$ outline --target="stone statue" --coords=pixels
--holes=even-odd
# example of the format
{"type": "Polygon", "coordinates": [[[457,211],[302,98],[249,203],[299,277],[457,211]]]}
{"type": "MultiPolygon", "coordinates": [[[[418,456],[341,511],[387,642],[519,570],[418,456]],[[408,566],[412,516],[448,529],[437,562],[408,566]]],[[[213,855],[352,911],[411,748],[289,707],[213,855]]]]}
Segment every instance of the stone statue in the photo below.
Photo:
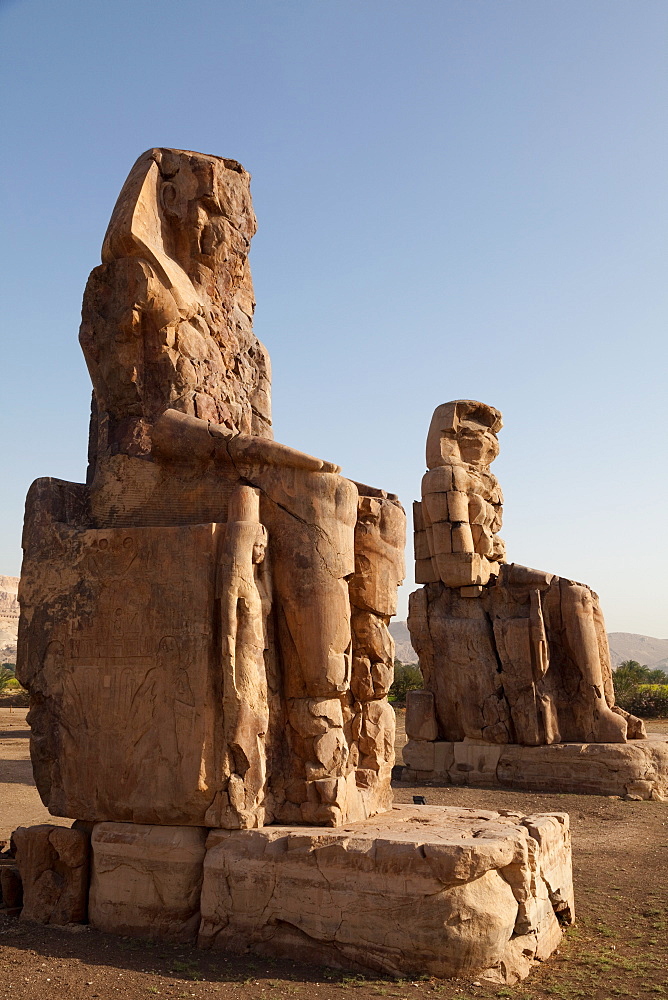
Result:
{"type": "MultiPolygon", "coordinates": [[[[273,821],[338,824],[388,807],[391,764],[387,669],[394,655],[386,628],[403,572],[403,512],[393,496],[344,479],[337,466],[272,440],[269,356],[252,331],[254,299],[247,253],[256,227],[247,172],[235,161],[181,150],[153,149],[138,158],[120,194],[103,245],[102,264],[91,273],[84,296],[80,339],[93,384],[87,484],[38,479],[29,493],[26,516],[19,673],[32,692],[33,754],[40,793],[55,813],[89,819],[251,826],[273,821]],[[351,628],[351,595],[355,585],[358,505],[369,496],[385,513],[379,532],[382,601],[361,610],[376,616],[385,647],[372,698],[360,699],[351,680],[354,640],[351,628]],[[92,761],[81,762],[79,782],[58,751],[66,739],[80,760],[94,741],[110,772],[94,791],[92,761]],[[134,752],[131,732],[109,729],[126,703],[138,714],[142,757],[134,752]],[[69,703],[80,705],[76,726],[69,703]]],[[[374,566],[365,566],[366,588],[373,591],[374,566]]]]}
{"type": "MultiPolygon", "coordinates": [[[[17,673],[30,692],[31,753],[37,788],[52,814],[78,820],[70,831],[44,824],[17,832],[17,869],[2,880],[14,902],[19,874],[25,891],[25,916],[60,924],[85,918],[101,931],[298,959],[389,975],[428,974],[514,982],[554,949],[574,911],[567,815],[521,817],[443,807],[390,807],[395,721],[388,698],[395,648],[388,628],[404,572],[405,514],[395,495],[343,478],[337,466],[272,440],[269,358],[252,331],[254,300],[247,254],[255,227],[247,172],[235,161],[181,150],[152,149],[139,158],[124,185],[84,296],[80,339],[93,384],[87,482],[37,479],[26,498],[17,673]]],[[[440,635],[453,642],[485,705],[483,713],[443,702],[442,725],[509,735],[516,704],[524,718],[553,688],[525,691],[526,660],[517,659],[515,702],[501,693],[488,595],[508,593],[493,609],[512,661],[525,617],[532,650],[541,646],[540,615],[545,619],[547,679],[555,657],[542,582],[520,576],[505,585],[498,486],[487,469],[496,444],[497,416],[476,404],[442,413],[434,427],[433,480],[425,490],[424,569],[429,575],[423,606],[414,603],[411,619],[430,685],[452,701],[458,692],[442,669],[440,635]],[[489,660],[469,655],[485,633],[489,660]]]]}
{"type": "Polygon", "coordinates": [[[427,470],[422,483],[422,502],[414,504],[416,579],[425,586],[411,594],[408,625],[428,690],[433,693],[438,738],[449,741],[478,740],[500,744],[540,745],[567,742],[617,743],[645,735],[641,722],[614,705],[611,666],[604,623],[597,596],[585,585],[505,561],[505,547],[498,535],[502,520],[502,494],[489,466],[499,452],[497,434],[502,425],[499,411],[478,401],[460,400],[440,405],[434,412],[427,440],[427,470]]]}

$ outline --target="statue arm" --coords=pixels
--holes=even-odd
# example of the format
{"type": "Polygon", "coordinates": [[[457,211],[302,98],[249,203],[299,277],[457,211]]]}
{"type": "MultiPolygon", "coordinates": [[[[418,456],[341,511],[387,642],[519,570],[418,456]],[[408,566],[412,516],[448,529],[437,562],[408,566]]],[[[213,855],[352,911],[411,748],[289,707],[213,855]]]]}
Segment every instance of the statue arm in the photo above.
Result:
{"type": "Polygon", "coordinates": [[[152,446],[157,456],[168,460],[207,461],[230,463],[278,465],[316,472],[340,473],[340,467],[269,439],[245,434],[236,434],[225,427],[172,409],[166,409],[152,426],[152,446]]]}

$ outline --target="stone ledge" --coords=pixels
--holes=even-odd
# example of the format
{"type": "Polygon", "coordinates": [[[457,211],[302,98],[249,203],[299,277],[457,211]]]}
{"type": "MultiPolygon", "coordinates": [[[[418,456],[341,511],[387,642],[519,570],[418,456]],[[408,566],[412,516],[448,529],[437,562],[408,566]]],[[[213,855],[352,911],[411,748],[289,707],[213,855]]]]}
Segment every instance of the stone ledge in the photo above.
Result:
{"type": "Polygon", "coordinates": [[[411,740],[405,745],[403,753],[405,764],[402,781],[434,781],[463,786],[512,788],[529,791],[629,796],[641,800],[668,800],[668,738],[659,736],[650,736],[646,739],[623,743],[566,743],[534,747],[515,745],[490,744],[471,740],[452,743],[445,741],[430,742],[411,740]]]}
{"type": "Polygon", "coordinates": [[[394,806],[390,813],[341,829],[271,827],[245,831],[215,830],[208,835],[201,901],[200,945],[239,953],[250,952],[363,971],[394,975],[425,974],[442,977],[474,976],[500,983],[513,983],[527,975],[536,961],[549,957],[561,939],[560,922],[571,923],[574,915],[568,818],[564,813],[525,817],[518,814],[440,807],[394,806]]]}

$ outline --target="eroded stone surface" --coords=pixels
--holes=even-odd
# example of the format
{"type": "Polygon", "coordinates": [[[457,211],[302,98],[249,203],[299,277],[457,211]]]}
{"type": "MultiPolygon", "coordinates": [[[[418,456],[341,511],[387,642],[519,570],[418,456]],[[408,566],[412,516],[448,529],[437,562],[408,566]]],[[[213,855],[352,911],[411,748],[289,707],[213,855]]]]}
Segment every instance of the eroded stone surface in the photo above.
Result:
{"type": "Polygon", "coordinates": [[[202,827],[155,826],[105,822],[94,826],[91,840],[92,852],[92,873],[89,902],[89,921],[95,928],[110,933],[183,942],[195,940],[198,928],[202,869],[207,831],[202,827]]]}
{"type": "Polygon", "coordinates": [[[438,728],[435,711],[435,701],[433,692],[425,690],[408,691],[406,697],[406,712],[405,729],[409,740],[436,740],[438,736],[438,728]]]}
{"type": "Polygon", "coordinates": [[[202,946],[290,957],[347,968],[401,975],[420,973],[446,977],[475,975],[499,982],[513,982],[527,974],[536,959],[550,955],[561,938],[560,923],[574,920],[568,818],[564,813],[532,817],[444,807],[395,806],[388,814],[337,831],[268,827],[258,831],[212,831],[208,838],[201,906],[202,920],[199,941],[202,946]]]}
{"type": "Polygon", "coordinates": [[[128,454],[147,454],[151,446],[151,423],[169,407],[239,432],[270,437],[270,372],[267,354],[251,330],[255,302],[247,254],[257,226],[250,197],[250,176],[236,161],[181,150],[153,149],[138,157],[117,200],[102,247],[102,264],[92,272],[85,292],[80,337],[95,389],[91,438],[91,465],[116,449],[128,454]]]}
{"type": "Polygon", "coordinates": [[[464,741],[458,742],[409,740],[403,750],[405,780],[433,780],[474,787],[509,787],[535,791],[611,795],[647,800],[668,800],[668,739],[651,735],[646,740],[623,744],[553,744],[540,747],[490,744],[483,741],[464,741]]]}
{"type": "MultiPolygon", "coordinates": [[[[53,520],[45,529],[43,557],[28,560],[22,583],[24,634],[22,680],[31,689],[31,752],[36,783],[43,800],[54,814],[96,821],[114,817],[123,821],[202,822],[223,777],[216,760],[220,714],[217,697],[219,665],[213,639],[216,568],[220,526],[214,524],[173,528],[73,529],[53,520]]],[[[30,545],[38,545],[35,532],[30,545]]]]}
{"type": "Polygon", "coordinates": [[[90,834],[85,829],[60,827],[45,824],[31,827],[19,827],[11,834],[16,851],[15,858],[23,886],[23,906],[20,919],[59,925],[85,922],[87,913],[89,877],[90,834]]]}

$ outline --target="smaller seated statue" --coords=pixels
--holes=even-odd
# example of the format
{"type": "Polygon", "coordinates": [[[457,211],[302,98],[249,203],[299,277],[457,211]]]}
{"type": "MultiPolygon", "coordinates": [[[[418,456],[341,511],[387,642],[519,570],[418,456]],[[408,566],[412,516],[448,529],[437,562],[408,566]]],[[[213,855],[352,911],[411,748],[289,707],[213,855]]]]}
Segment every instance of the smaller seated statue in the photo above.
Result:
{"type": "Polygon", "coordinates": [[[414,504],[416,581],[425,585],[410,596],[408,625],[427,689],[433,693],[439,739],[450,741],[469,739],[534,746],[564,742],[620,743],[645,736],[642,722],[615,706],[609,650],[604,622],[597,595],[586,585],[505,561],[505,545],[498,535],[502,521],[502,493],[489,467],[499,451],[497,434],[503,423],[498,409],[471,400],[458,400],[436,407],[428,434],[426,454],[428,470],[422,481],[422,501],[414,504]]]}

